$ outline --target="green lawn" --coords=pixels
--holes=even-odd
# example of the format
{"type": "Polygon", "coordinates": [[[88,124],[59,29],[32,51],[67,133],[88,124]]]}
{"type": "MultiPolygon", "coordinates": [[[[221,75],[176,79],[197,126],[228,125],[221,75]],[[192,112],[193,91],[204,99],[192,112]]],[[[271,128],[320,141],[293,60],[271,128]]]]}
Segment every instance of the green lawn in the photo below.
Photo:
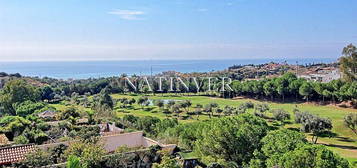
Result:
{"type": "Polygon", "coordinates": [[[49,105],[55,108],[59,111],[63,110],[68,107],[70,106],[74,106],[77,110],[79,110],[80,113],[84,114],[85,111],[92,111],[90,110],[92,109],[88,108],[78,105],[70,105],[63,102],[61,103],[55,104],[51,104],[49,105]]]}
{"type": "MultiPolygon", "coordinates": [[[[309,111],[309,112],[323,117],[327,117],[331,119],[333,123],[333,127],[332,132],[336,134],[334,137],[325,137],[319,138],[319,143],[327,145],[331,149],[348,159],[352,163],[357,163],[357,136],[348,128],[344,126],[343,119],[346,114],[351,113],[356,113],[357,109],[350,109],[342,108],[330,105],[324,106],[307,103],[286,103],[264,102],[270,105],[270,109],[281,108],[291,113],[292,119],[284,126],[287,127],[299,128],[299,124],[294,124],[294,118],[292,110],[297,107],[301,111],[309,111]]],[[[263,103],[263,102],[250,99],[237,99],[237,100],[217,98],[201,96],[190,96],[186,95],[182,96],[173,94],[157,94],[156,96],[148,95],[151,100],[157,99],[191,100],[193,108],[197,103],[204,105],[213,102],[218,103],[220,107],[224,107],[226,105],[237,106],[244,102],[251,101],[254,103],[263,103]]],[[[167,115],[163,114],[159,108],[154,106],[149,106],[150,110],[146,110],[136,104],[128,108],[121,108],[117,105],[115,109],[117,116],[121,117],[127,114],[131,114],[137,116],[154,116],[162,119],[168,117],[167,115]]],[[[112,96],[115,100],[124,97],[137,99],[142,95],[131,95],[113,94],[112,96]]],[[[179,122],[193,122],[197,121],[197,116],[193,116],[186,120],[179,120],[179,122]]],[[[204,120],[209,119],[208,115],[200,115],[198,120],[204,120]]],[[[58,109],[64,108],[66,105],[53,105],[58,109]]],[[[79,107],[83,110],[91,110],[81,107],[79,107]]],[[[311,136],[307,134],[308,140],[311,136]]],[[[192,107],[190,111],[194,111],[192,107]]],[[[247,112],[251,112],[254,110],[250,110],[247,112]]],[[[179,115],[185,115],[184,113],[179,115]]]]}

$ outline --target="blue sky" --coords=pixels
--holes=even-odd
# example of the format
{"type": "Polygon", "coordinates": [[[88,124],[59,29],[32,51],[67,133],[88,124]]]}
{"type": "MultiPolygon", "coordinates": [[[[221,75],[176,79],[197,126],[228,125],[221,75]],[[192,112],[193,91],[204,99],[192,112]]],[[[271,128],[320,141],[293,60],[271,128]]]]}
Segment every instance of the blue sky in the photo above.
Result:
{"type": "Polygon", "coordinates": [[[342,47],[350,43],[357,43],[357,1],[353,0],[31,0],[27,1],[19,0],[0,0],[0,61],[33,61],[56,60],[129,60],[142,59],[149,60],[154,59],[249,59],[272,58],[292,59],[301,58],[339,58],[342,47]]]}

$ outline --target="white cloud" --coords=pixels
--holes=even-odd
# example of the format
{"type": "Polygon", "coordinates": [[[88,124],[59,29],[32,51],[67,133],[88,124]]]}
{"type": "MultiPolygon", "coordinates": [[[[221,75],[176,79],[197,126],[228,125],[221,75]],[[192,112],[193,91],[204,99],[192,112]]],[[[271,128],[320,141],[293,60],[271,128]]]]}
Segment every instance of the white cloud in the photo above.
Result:
{"type": "Polygon", "coordinates": [[[205,12],[209,10],[206,8],[200,8],[196,10],[200,12],[205,12]]]}
{"type": "Polygon", "coordinates": [[[134,10],[113,10],[115,11],[108,12],[108,14],[117,15],[122,19],[129,20],[142,20],[143,18],[139,17],[146,14],[144,13],[146,12],[134,10]]]}

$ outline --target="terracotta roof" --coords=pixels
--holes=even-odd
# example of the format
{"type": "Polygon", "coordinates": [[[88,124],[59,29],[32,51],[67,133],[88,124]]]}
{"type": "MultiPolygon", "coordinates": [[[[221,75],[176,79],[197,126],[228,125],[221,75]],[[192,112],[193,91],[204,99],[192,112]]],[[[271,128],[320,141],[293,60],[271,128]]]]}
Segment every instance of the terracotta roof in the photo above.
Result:
{"type": "Polygon", "coordinates": [[[15,146],[0,148],[0,165],[10,164],[16,162],[20,161],[24,159],[25,159],[25,155],[35,150],[35,145],[31,144],[29,145],[25,145],[15,146]]]}

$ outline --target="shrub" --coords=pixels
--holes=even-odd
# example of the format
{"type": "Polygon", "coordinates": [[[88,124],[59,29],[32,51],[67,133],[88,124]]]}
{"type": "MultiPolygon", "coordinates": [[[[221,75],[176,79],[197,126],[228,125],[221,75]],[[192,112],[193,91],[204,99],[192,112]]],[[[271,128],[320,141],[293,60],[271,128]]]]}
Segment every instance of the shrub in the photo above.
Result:
{"type": "Polygon", "coordinates": [[[268,111],[270,109],[268,104],[264,103],[262,104],[257,104],[254,106],[255,110],[255,111],[263,113],[264,112],[268,111]]]}
{"type": "Polygon", "coordinates": [[[40,167],[49,165],[53,164],[51,157],[51,156],[49,153],[39,149],[37,149],[37,150],[26,155],[26,159],[18,163],[18,167],[40,167]]]}
{"type": "Polygon", "coordinates": [[[75,118],[80,116],[80,113],[73,107],[69,107],[65,109],[58,114],[57,118],[61,120],[63,120],[67,119],[71,117],[75,118]]]}
{"type": "Polygon", "coordinates": [[[123,153],[128,152],[132,149],[130,148],[126,145],[122,145],[118,147],[115,151],[115,153],[123,153]]]}
{"type": "Polygon", "coordinates": [[[61,145],[57,145],[53,147],[50,147],[48,150],[49,154],[50,152],[51,158],[53,163],[58,164],[56,163],[61,163],[65,161],[64,155],[64,151],[69,147],[63,144],[59,144],[61,145]]]}
{"type": "Polygon", "coordinates": [[[351,113],[349,114],[344,117],[344,121],[345,125],[349,128],[356,134],[357,134],[357,114],[355,113],[351,113]]]}
{"type": "Polygon", "coordinates": [[[181,167],[178,162],[177,160],[173,159],[172,159],[168,156],[164,156],[161,161],[162,162],[158,164],[158,163],[153,164],[153,168],[179,168],[181,167]]]}
{"type": "Polygon", "coordinates": [[[99,126],[81,126],[83,127],[78,127],[76,130],[78,131],[74,131],[74,130],[70,132],[70,137],[74,137],[72,138],[78,137],[82,139],[83,140],[92,140],[97,137],[100,136],[100,130],[99,126]]]}
{"type": "Polygon", "coordinates": [[[14,138],[15,145],[16,144],[28,144],[29,142],[29,140],[23,135],[21,135],[14,138]]]}
{"type": "Polygon", "coordinates": [[[246,108],[247,109],[254,108],[254,103],[253,103],[250,101],[246,102],[245,102],[240,105],[240,108],[246,108]]]}
{"type": "Polygon", "coordinates": [[[297,110],[297,111],[294,112],[295,118],[295,122],[298,123],[303,123],[309,119],[313,117],[312,114],[311,114],[307,112],[301,112],[297,110]]]}
{"type": "Polygon", "coordinates": [[[29,101],[27,101],[17,104],[14,105],[15,109],[17,115],[25,117],[23,116],[26,116],[32,114],[36,112],[42,112],[38,110],[40,110],[44,108],[45,106],[45,104],[41,102],[35,103],[31,101],[27,100],[29,101]]]}
{"type": "Polygon", "coordinates": [[[66,151],[64,152],[64,156],[68,157],[72,155],[80,158],[81,160],[81,165],[85,167],[101,167],[101,163],[103,160],[103,156],[107,153],[104,149],[102,144],[95,143],[89,142],[78,141],[71,143],[66,151]]]}
{"type": "Polygon", "coordinates": [[[284,110],[282,109],[275,109],[273,110],[272,111],[273,115],[275,120],[282,122],[285,120],[291,119],[290,118],[290,114],[284,110]]]}

